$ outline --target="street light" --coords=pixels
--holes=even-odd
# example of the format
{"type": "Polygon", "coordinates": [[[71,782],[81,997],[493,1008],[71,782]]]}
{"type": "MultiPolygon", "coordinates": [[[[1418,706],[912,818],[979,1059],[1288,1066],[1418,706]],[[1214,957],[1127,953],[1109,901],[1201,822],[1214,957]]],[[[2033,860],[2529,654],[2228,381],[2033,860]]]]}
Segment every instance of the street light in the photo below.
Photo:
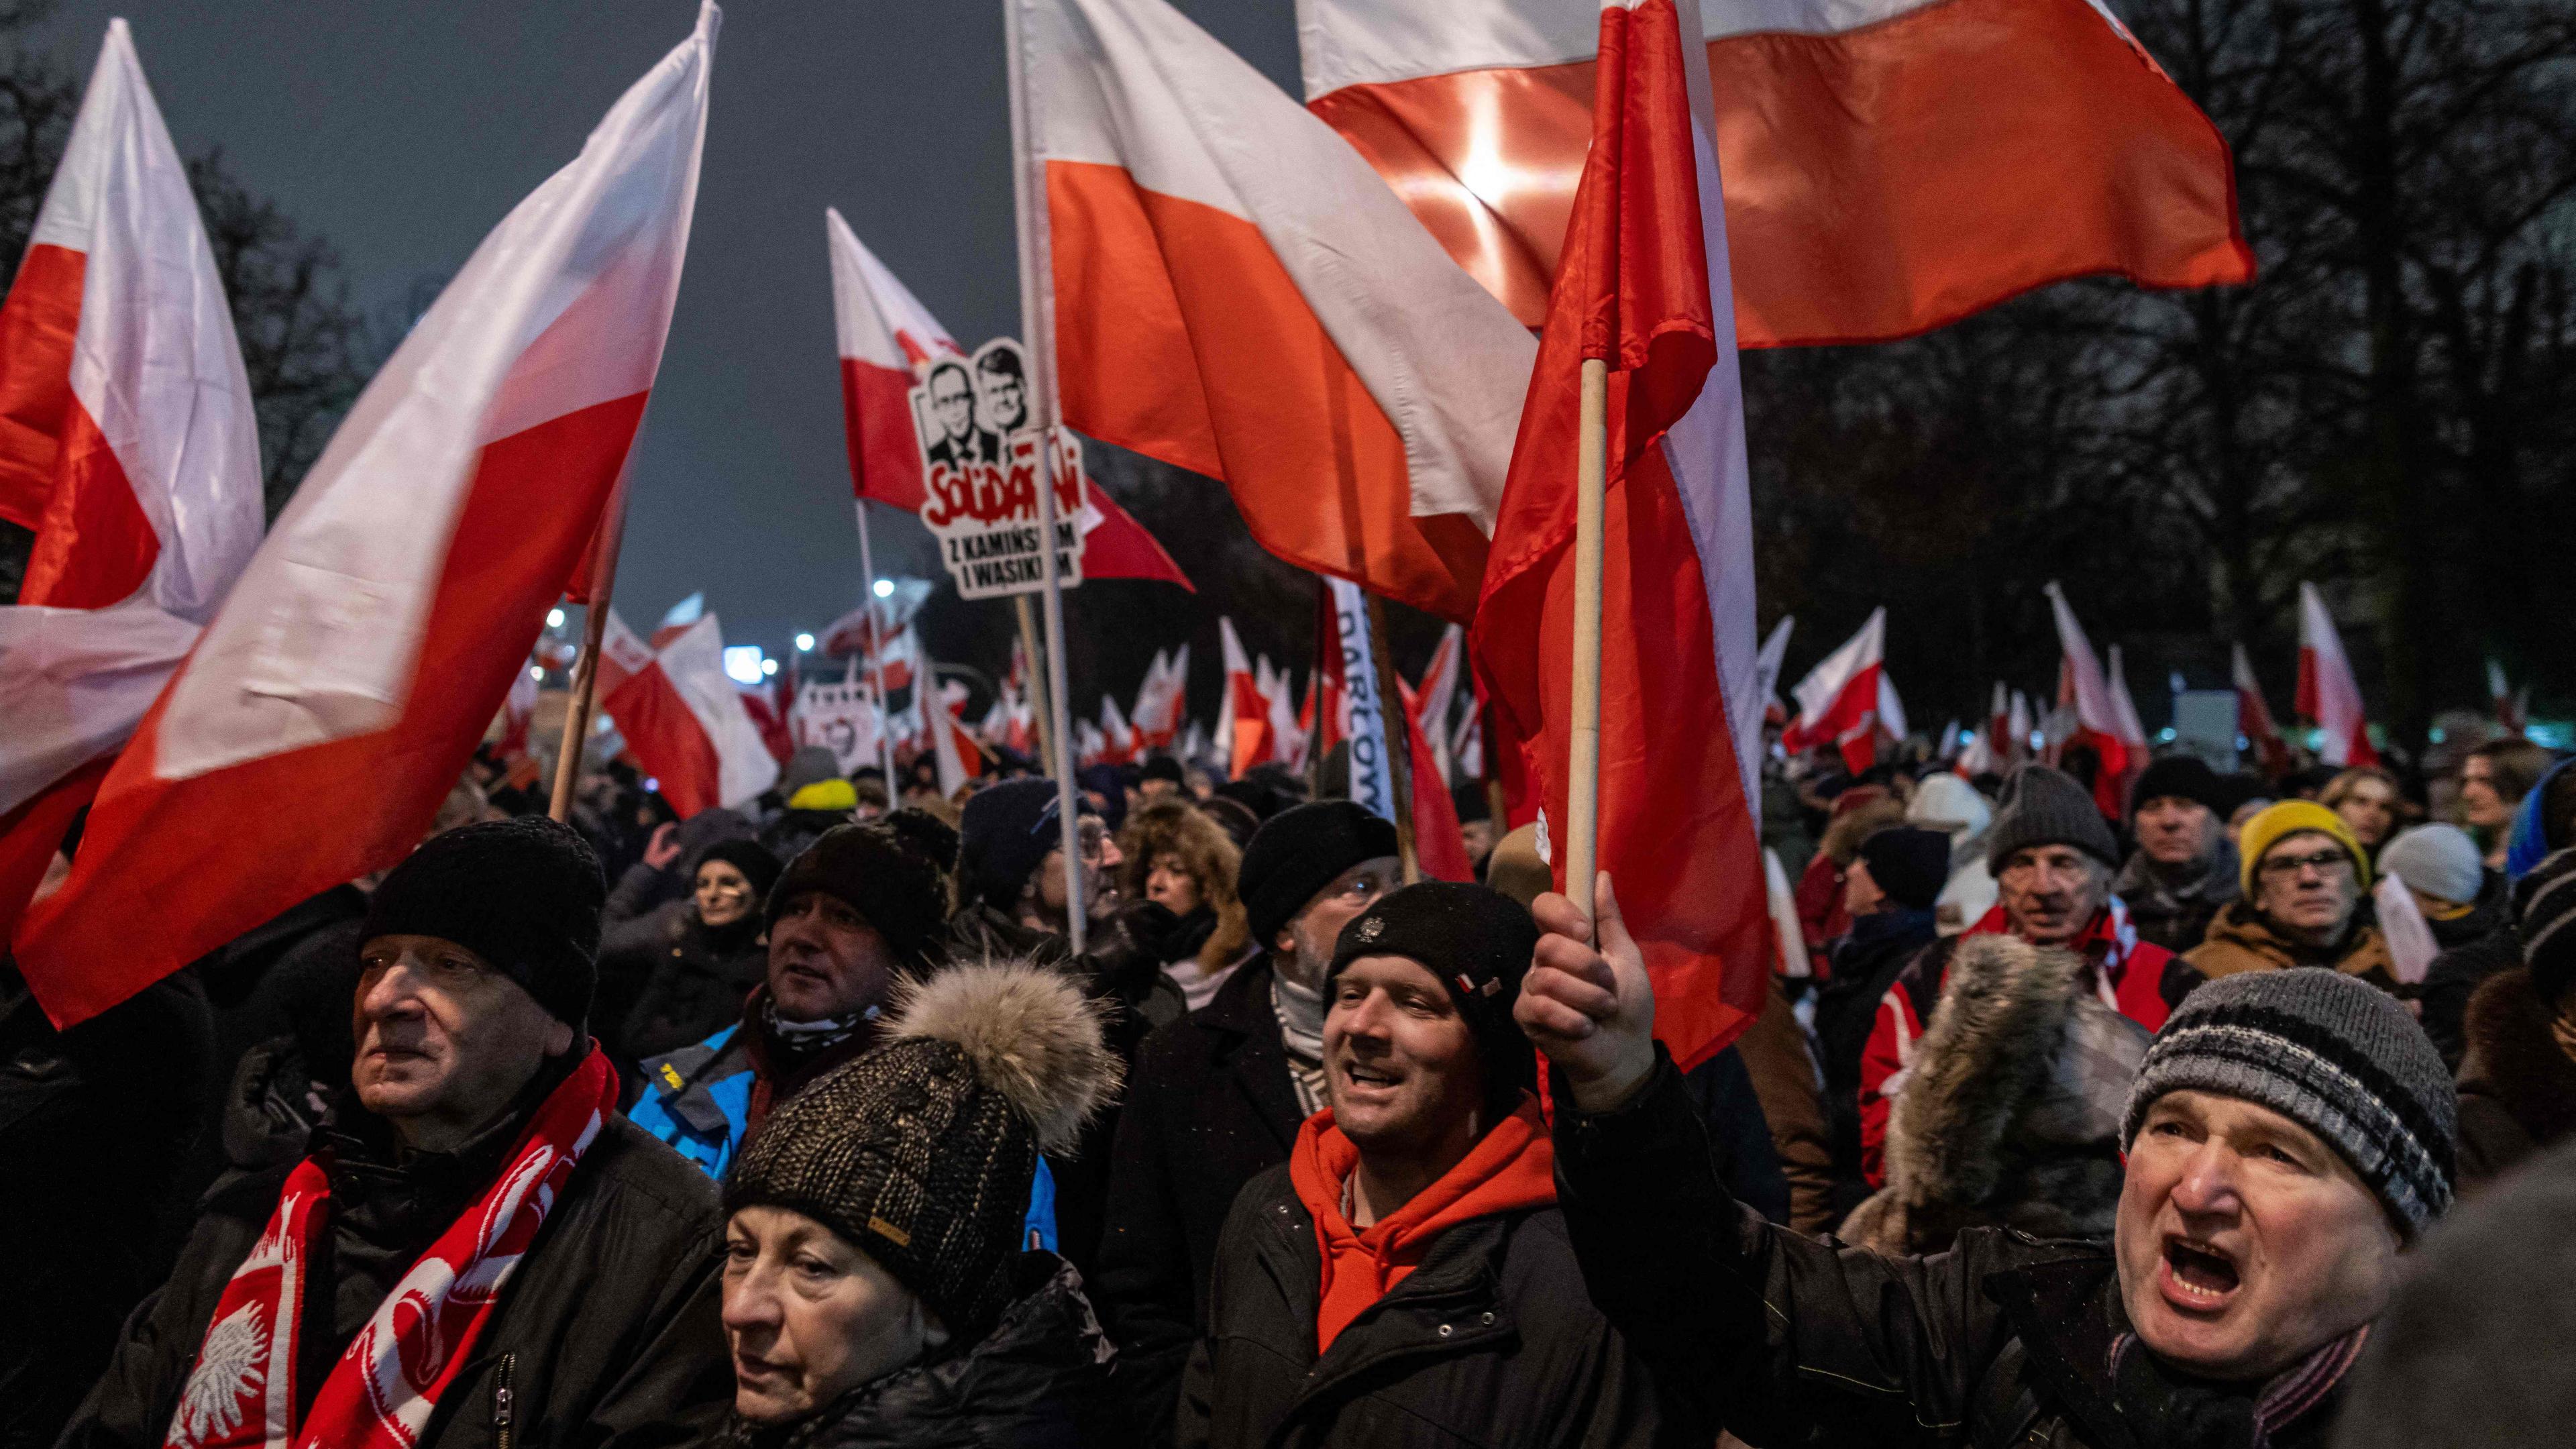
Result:
{"type": "Polygon", "coordinates": [[[880,578],[873,583],[873,592],[876,597],[881,599],[891,597],[894,591],[894,585],[891,580],[880,578]]]}
{"type": "Polygon", "coordinates": [[[550,609],[546,617],[547,627],[560,629],[566,623],[566,615],[563,609],[559,607],[550,609]]]}
{"type": "Polygon", "coordinates": [[[795,637],[795,647],[798,652],[810,652],[815,647],[816,641],[815,636],[809,632],[800,632],[795,637]]]}

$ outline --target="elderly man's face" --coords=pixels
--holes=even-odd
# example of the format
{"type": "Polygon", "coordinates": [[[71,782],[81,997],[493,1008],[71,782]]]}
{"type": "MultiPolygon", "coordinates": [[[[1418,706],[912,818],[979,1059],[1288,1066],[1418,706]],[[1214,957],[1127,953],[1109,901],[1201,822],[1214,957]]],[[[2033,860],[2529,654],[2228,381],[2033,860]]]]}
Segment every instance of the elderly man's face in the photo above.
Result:
{"type": "Polygon", "coordinates": [[[2318,944],[2331,944],[2341,938],[2358,904],[2360,889],[2352,858],[2332,836],[2314,830],[2285,835],[2265,852],[2256,870],[2256,909],[2274,925],[2318,944]]]}
{"type": "Polygon", "coordinates": [[[2208,807],[2196,801],[2176,796],[2159,796],[2141,803],[2135,815],[2134,826],[2139,848],[2156,864],[2169,867],[2185,866],[2204,858],[2217,834],[2217,819],[2208,807]]]}
{"type": "Polygon", "coordinates": [[[352,1015],[356,1047],[351,1079],[364,1108],[391,1121],[411,1146],[440,1151],[463,1141],[505,1108],[548,1058],[572,1049],[574,1030],[548,1013],[527,991],[473,951],[440,937],[389,934],[363,942],[352,1015]]]}
{"type": "Polygon", "coordinates": [[[2379,1314],[2392,1288],[2400,1239],[2384,1209],[2343,1158],[2307,1129],[2266,1107],[2209,1092],[2181,1089],[2153,1103],[2128,1154],[2114,1243],[2124,1307],[2143,1343],[2167,1363],[2196,1375],[2228,1382],[2260,1381],[2379,1314]]]}
{"type": "Polygon", "coordinates": [[[2098,860],[2071,846],[2054,844],[2022,849],[2008,857],[1998,878],[1998,893],[2012,934],[2035,945],[2065,945],[2080,937],[2107,900],[2109,872],[2098,860]]]}

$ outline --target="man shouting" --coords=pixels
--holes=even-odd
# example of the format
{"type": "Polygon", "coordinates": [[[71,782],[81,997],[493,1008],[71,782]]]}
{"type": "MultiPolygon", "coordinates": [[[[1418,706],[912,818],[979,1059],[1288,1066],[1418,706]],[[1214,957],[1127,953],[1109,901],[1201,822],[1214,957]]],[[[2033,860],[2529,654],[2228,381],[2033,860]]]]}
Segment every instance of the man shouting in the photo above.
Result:
{"type": "Polygon", "coordinates": [[[2394,998],[2354,978],[2316,969],[2245,973],[2195,991],[2157,1032],[2132,1091],[2124,1125],[2125,1173],[2113,1244],[2043,1241],[1996,1229],[1964,1230],[1951,1251],[1929,1258],[1885,1256],[1776,1228],[1726,1199],[1678,1073],[1651,1035],[1652,991],[1603,875],[1597,950],[1584,914],[1565,896],[1543,896],[1534,910],[1546,930],[1515,1012],[1567,1087],[1554,1129],[1562,1208],[1594,1304],[1730,1430],[1750,1443],[2179,1446],[2306,1446],[2326,1441],[2339,1387],[2394,1286],[2397,1251],[2445,1209],[2452,1191],[2456,1107],[2437,1052],[2394,998]]]}

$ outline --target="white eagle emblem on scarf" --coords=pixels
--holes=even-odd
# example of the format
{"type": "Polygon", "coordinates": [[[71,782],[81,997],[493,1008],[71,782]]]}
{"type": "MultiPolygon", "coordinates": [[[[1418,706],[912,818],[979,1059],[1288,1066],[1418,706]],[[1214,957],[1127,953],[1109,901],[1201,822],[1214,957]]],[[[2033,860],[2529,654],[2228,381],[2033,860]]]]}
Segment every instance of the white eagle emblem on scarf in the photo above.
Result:
{"type": "Polygon", "coordinates": [[[268,1334],[256,1303],[245,1303],[209,1329],[198,1364],[186,1382],[173,1422],[172,1444],[186,1446],[229,1437],[264,1384],[268,1334]]]}

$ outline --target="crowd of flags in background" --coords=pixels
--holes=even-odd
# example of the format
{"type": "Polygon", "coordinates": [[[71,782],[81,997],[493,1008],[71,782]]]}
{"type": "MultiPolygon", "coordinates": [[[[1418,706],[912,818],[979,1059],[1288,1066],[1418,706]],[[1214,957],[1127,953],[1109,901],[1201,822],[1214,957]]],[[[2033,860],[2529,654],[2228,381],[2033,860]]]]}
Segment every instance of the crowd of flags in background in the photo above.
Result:
{"type": "MultiPolygon", "coordinates": [[[[1686,1067],[1721,1046],[1759,999],[1768,952],[1755,839],[1757,772],[1786,638],[1757,647],[1737,347],[1869,340],[1917,333],[2058,277],[2109,273],[2164,287],[2245,279],[2225,145],[2109,13],[2083,0],[1528,0],[1299,0],[1302,105],[1160,0],[1008,0],[1032,345],[1071,428],[1214,479],[1267,550],[1352,592],[1405,602],[1457,623],[1421,681],[1359,677],[1350,625],[1302,683],[1219,627],[1223,688],[1212,732],[1187,717],[1185,648],[1085,721],[1076,749],[1096,761],[1170,747],[1241,770],[1298,763],[1401,709],[1417,831],[1436,874],[1450,778],[1495,780],[1513,824],[1566,827],[1579,376],[1607,373],[1610,505],[1602,535],[1599,851],[1658,984],[1658,1029],[1686,1067]]],[[[614,502],[663,350],[694,205],[719,14],[706,4],[692,34],[614,104],[577,157],[502,219],[364,393],[263,543],[253,420],[200,222],[122,25],[112,26],[65,164],[0,318],[0,513],[38,529],[34,593],[0,619],[0,675],[14,723],[0,757],[0,926],[53,1019],[76,1022],[306,896],[399,859],[495,718],[524,741],[557,600],[607,602],[622,508],[614,502]],[[76,809],[95,798],[78,860],[62,889],[20,914],[76,809]],[[198,849],[295,800],[293,849],[198,849]]],[[[675,799],[733,801],[804,740],[855,764],[899,739],[958,784],[992,751],[1035,744],[1027,660],[974,727],[912,625],[923,592],[878,592],[779,669],[735,667],[713,611],[610,632],[597,664],[609,716],[675,799]]],[[[906,394],[924,366],[963,349],[830,211],[825,218],[853,491],[864,506],[918,507],[922,489],[906,394]]],[[[1789,731],[1862,762],[1903,725],[1880,617],[1801,685],[1789,731]]],[[[2367,757],[2361,702],[2321,608],[2303,611],[2302,702],[2329,731],[2328,757],[2367,757]]],[[[1083,496],[1084,578],[1187,578],[1095,484],[1083,496]]],[[[2126,761],[2136,714],[2074,631],[2055,712],[2126,761]]]]}

